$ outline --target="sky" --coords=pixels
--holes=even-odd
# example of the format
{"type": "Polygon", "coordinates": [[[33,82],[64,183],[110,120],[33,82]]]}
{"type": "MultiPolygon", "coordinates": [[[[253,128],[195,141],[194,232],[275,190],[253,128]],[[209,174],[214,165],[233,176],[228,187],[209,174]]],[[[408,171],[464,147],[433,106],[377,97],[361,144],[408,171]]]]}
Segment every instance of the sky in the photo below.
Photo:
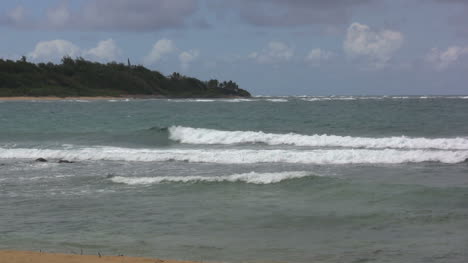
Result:
{"type": "Polygon", "coordinates": [[[139,64],[167,75],[176,72],[202,79],[232,80],[255,95],[468,95],[468,0],[209,0],[1,0],[0,5],[0,58],[16,60],[23,56],[33,62],[59,62],[62,56],[80,57],[105,63],[113,61],[126,63],[129,58],[132,64],[139,64]]]}

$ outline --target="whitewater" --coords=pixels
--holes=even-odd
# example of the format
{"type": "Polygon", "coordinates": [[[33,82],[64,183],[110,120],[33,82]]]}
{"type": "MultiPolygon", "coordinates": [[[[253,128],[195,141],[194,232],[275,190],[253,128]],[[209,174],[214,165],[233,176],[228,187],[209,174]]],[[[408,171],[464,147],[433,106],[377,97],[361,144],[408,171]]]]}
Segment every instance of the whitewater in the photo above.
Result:
{"type": "Polygon", "coordinates": [[[267,133],[260,131],[225,131],[209,129],[173,126],[169,128],[170,135],[170,139],[183,143],[192,144],[231,144],[254,143],[264,143],[270,145],[279,145],[283,144],[287,145],[320,147],[338,147],[361,148],[384,148],[407,149],[433,149],[456,150],[468,150],[468,138],[410,138],[405,136],[395,137],[373,138],[327,135],[304,135],[292,133],[282,134],[267,133]]]}
{"type": "Polygon", "coordinates": [[[242,182],[254,184],[267,184],[278,183],[282,181],[287,180],[307,177],[310,176],[319,176],[309,172],[303,171],[295,171],[293,172],[269,173],[259,173],[253,172],[240,174],[236,174],[224,176],[166,176],[144,177],[127,177],[119,176],[111,177],[110,180],[116,183],[121,183],[131,185],[145,185],[176,182],[186,183],[209,182],[242,182]]]}
{"type": "Polygon", "coordinates": [[[93,148],[69,149],[58,150],[54,149],[10,149],[0,148],[0,159],[31,159],[46,158],[59,160],[63,159],[76,161],[93,160],[131,161],[142,162],[148,162],[181,161],[207,163],[232,164],[267,163],[292,163],[315,164],[388,164],[429,162],[452,163],[458,163],[465,162],[468,158],[468,151],[443,151],[411,150],[403,151],[390,149],[376,150],[349,149],[341,150],[241,150],[233,149],[229,150],[209,149],[174,149],[168,150],[119,148],[115,147],[97,147],[93,148]]]}
{"type": "Polygon", "coordinates": [[[468,226],[468,98],[466,94],[447,96],[317,96],[232,98],[60,100],[2,101],[0,107],[0,249],[48,251],[112,255],[129,255],[211,262],[416,262],[467,262],[468,226]]]}

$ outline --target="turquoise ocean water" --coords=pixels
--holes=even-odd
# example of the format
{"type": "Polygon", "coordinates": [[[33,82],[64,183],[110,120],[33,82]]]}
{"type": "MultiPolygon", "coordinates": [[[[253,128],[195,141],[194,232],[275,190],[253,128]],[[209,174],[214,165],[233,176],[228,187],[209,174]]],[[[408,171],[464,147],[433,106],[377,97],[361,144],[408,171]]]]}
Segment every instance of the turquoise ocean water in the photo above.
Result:
{"type": "Polygon", "coordinates": [[[81,100],[0,102],[0,249],[23,249],[75,253],[114,255],[119,254],[202,261],[245,262],[468,262],[468,96],[430,97],[400,97],[258,97],[250,99],[112,100],[91,101],[81,100]],[[33,161],[40,157],[49,160],[43,163],[33,161]],[[64,159],[74,163],[57,163],[64,159]]]}

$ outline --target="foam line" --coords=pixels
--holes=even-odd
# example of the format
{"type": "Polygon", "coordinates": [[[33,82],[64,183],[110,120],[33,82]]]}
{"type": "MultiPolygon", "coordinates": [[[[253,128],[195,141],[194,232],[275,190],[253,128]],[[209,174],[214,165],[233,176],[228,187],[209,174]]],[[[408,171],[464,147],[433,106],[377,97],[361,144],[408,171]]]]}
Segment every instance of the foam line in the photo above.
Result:
{"type": "Polygon", "coordinates": [[[302,172],[290,172],[268,173],[258,173],[254,172],[230,175],[226,176],[171,176],[149,177],[130,177],[116,176],[109,179],[116,183],[120,183],[130,185],[147,185],[165,183],[185,183],[208,182],[242,182],[254,184],[269,184],[278,183],[286,180],[306,177],[311,176],[316,176],[309,172],[300,171],[302,172]]]}
{"type": "Polygon", "coordinates": [[[360,148],[382,148],[405,149],[431,149],[454,150],[468,150],[468,138],[426,138],[422,137],[418,138],[412,138],[404,136],[396,137],[373,138],[329,135],[304,135],[292,133],[284,134],[266,133],[259,131],[224,131],[212,129],[183,127],[179,126],[173,126],[169,128],[169,139],[188,144],[223,144],[264,143],[270,145],[288,145],[318,147],[337,147],[360,148]]]}
{"type": "Polygon", "coordinates": [[[77,161],[89,160],[100,161],[98,160],[149,162],[182,161],[198,163],[248,164],[259,163],[290,163],[313,164],[389,164],[426,162],[455,163],[460,163],[468,160],[468,151],[415,150],[405,150],[385,149],[375,150],[362,149],[304,150],[238,150],[200,149],[141,149],[110,147],[92,147],[94,148],[66,149],[36,149],[16,148],[10,149],[0,148],[0,159],[34,159],[38,158],[55,159],[63,159],[77,161]]]}

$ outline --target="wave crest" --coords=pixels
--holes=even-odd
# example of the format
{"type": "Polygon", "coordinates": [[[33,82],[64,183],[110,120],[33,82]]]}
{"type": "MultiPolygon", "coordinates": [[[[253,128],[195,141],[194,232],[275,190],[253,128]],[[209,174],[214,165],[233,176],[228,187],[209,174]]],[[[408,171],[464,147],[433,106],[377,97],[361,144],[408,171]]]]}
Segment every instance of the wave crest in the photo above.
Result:
{"type": "Polygon", "coordinates": [[[165,183],[186,183],[209,182],[243,182],[253,184],[272,184],[281,182],[285,180],[301,178],[311,176],[318,176],[309,172],[301,171],[296,172],[289,172],[267,173],[258,173],[254,172],[230,175],[226,176],[171,176],[149,177],[130,177],[116,176],[109,179],[116,183],[121,183],[129,185],[145,185],[165,183]]]}
{"type": "Polygon", "coordinates": [[[292,133],[284,134],[265,133],[260,131],[224,131],[212,129],[184,127],[180,126],[173,126],[169,128],[169,139],[188,144],[223,144],[228,145],[232,144],[255,143],[264,143],[270,145],[288,145],[318,147],[337,147],[360,148],[382,148],[405,149],[430,149],[453,150],[468,150],[468,139],[464,138],[410,138],[405,136],[376,138],[359,137],[328,135],[304,135],[292,133]]]}
{"type": "Polygon", "coordinates": [[[459,163],[468,160],[468,151],[399,150],[392,149],[374,150],[361,149],[305,150],[239,150],[233,149],[229,150],[209,149],[140,149],[109,147],[92,147],[94,148],[66,149],[34,149],[18,148],[10,149],[0,148],[0,159],[34,159],[38,158],[55,159],[64,159],[78,161],[90,160],[97,161],[101,160],[120,161],[153,162],[180,161],[200,163],[241,164],[266,163],[289,163],[312,164],[389,164],[426,162],[459,163]]]}

